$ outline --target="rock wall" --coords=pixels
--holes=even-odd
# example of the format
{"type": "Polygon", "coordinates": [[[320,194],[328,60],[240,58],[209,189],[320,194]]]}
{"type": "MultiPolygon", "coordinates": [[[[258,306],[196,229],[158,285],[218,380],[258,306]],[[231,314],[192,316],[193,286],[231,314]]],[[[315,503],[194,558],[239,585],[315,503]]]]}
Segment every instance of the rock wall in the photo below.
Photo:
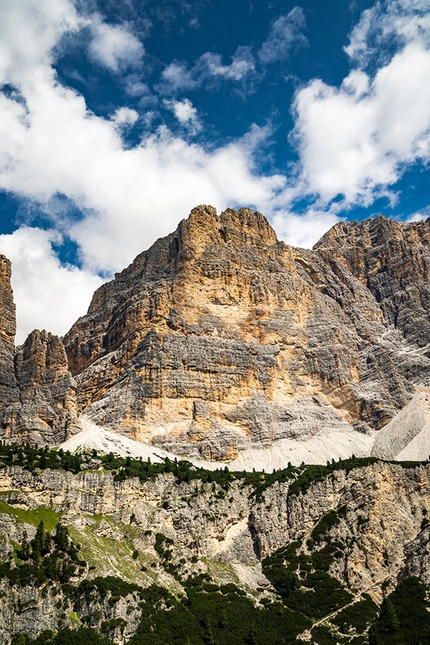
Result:
{"type": "MultiPolygon", "coordinates": [[[[385,270],[401,272],[398,249],[392,242],[400,225],[381,217],[366,226],[376,230],[368,239],[357,224],[345,224],[326,235],[314,251],[296,249],[280,242],[264,216],[248,209],[228,209],[219,216],[211,206],[199,206],[179,225],[176,232],[159,240],[114,279],[96,291],[86,317],[80,318],[64,338],[69,364],[78,384],[78,408],[96,422],[144,441],[153,441],[179,454],[216,459],[233,459],[242,449],[292,437],[298,438],[351,427],[366,432],[383,427],[412,397],[415,385],[428,382],[430,359],[421,349],[422,341],[390,315],[390,287],[382,300],[364,278],[360,262],[350,261],[352,247],[361,249],[370,243],[369,253],[382,258],[378,269],[374,266],[375,283],[384,283],[385,270]],[[374,245],[385,244],[384,253],[374,245]],[[389,265],[384,259],[396,255],[389,265]],[[299,400],[302,413],[296,415],[299,400]]],[[[405,278],[393,299],[401,303],[401,288],[413,294],[413,258],[421,257],[422,277],[414,302],[424,301],[426,223],[422,223],[421,252],[416,252],[417,235],[407,228],[401,248],[405,261],[405,278]]]]}
{"type": "Polygon", "coordinates": [[[16,330],[15,305],[13,299],[13,294],[11,286],[11,262],[4,256],[0,254],[0,407],[9,404],[13,405],[19,401],[19,394],[16,379],[14,365],[14,342],[16,330]]]}
{"type": "Polygon", "coordinates": [[[333,432],[358,431],[368,433],[381,429],[406,406],[418,388],[430,386],[429,252],[430,222],[401,224],[385,218],[338,224],[322,238],[313,250],[296,249],[280,242],[263,214],[246,209],[228,209],[219,215],[212,206],[199,206],[169,235],[138,256],[130,266],[95,292],[87,315],[78,320],[62,341],[45,332],[33,332],[21,349],[14,349],[15,311],[10,283],[10,263],[3,257],[0,263],[0,428],[3,437],[56,444],[80,428],[76,417],[84,412],[93,422],[192,459],[233,460],[245,450],[269,446],[281,439],[303,440],[333,432]]]}
{"type": "MultiPolygon", "coordinates": [[[[41,471],[32,474],[17,467],[0,470],[0,489],[10,491],[14,507],[31,509],[43,505],[62,514],[62,522],[81,532],[94,521],[90,517],[111,517],[118,525],[104,522],[98,533],[119,543],[128,537],[120,526],[133,526],[133,538],[140,549],[152,551],[154,534],[161,533],[173,540],[173,553],[180,553],[189,564],[193,555],[199,559],[252,567],[279,548],[299,539],[306,554],[321,546],[312,546],[308,541],[315,526],[330,510],[338,513],[338,523],[330,528],[330,538],[341,545],[339,554],[330,571],[355,594],[370,590],[376,599],[381,598],[381,585],[392,587],[411,570],[428,582],[428,550],[429,530],[424,520],[430,512],[430,466],[406,467],[381,462],[348,472],[340,470],[315,483],[303,494],[289,495],[289,483],[277,482],[265,490],[260,498],[254,495],[252,487],[244,486],[241,480],[232,483],[227,491],[216,484],[203,484],[198,480],[178,485],[172,475],[161,475],[155,481],[140,482],[136,478],[115,483],[110,473],[87,472],[76,475],[59,471],[41,471]]],[[[11,529],[4,539],[3,553],[7,553],[20,536],[11,529]]],[[[107,570],[102,556],[97,566],[106,575],[115,575],[115,569],[107,570]]]]}
{"type": "Polygon", "coordinates": [[[4,256],[0,256],[0,439],[26,441],[35,444],[55,444],[63,441],[80,429],[76,411],[75,383],[69,372],[67,358],[61,339],[45,331],[33,331],[22,346],[15,348],[14,341],[16,329],[15,308],[11,286],[11,264],[4,256]]]}

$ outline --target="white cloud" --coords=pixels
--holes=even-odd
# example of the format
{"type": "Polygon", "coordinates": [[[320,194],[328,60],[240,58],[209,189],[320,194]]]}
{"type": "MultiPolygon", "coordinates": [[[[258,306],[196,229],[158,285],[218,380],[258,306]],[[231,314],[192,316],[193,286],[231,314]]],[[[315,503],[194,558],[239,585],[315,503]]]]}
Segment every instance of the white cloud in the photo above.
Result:
{"type": "Polygon", "coordinates": [[[78,15],[72,3],[67,0],[40,0],[36,2],[32,0],[1,0],[0,5],[0,85],[8,83],[14,84],[18,81],[23,82],[29,82],[33,73],[37,73],[41,65],[49,65],[52,60],[52,50],[64,33],[76,31],[87,22],[78,15]]]}
{"type": "Polygon", "coordinates": [[[139,117],[138,113],[134,110],[126,107],[118,108],[112,116],[111,119],[115,124],[118,128],[124,127],[131,126],[135,124],[139,117]]]}
{"type": "Polygon", "coordinates": [[[178,61],[174,61],[165,68],[162,73],[162,81],[158,89],[172,93],[194,89],[206,82],[224,80],[242,84],[255,76],[255,59],[249,47],[239,46],[231,58],[231,63],[227,65],[223,64],[222,58],[218,53],[206,52],[198,58],[194,65],[190,69],[186,63],[178,61]]]}
{"type": "Polygon", "coordinates": [[[165,68],[162,73],[162,82],[172,91],[193,89],[198,86],[199,82],[195,79],[192,71],[190,71],[185,63],[174,61],[165,68]]]}
{"type": "Polygon", "coordinates": [[[303,10],[299,7],[295,7],[286,16],[280,16],[277,20],[272,23],[269,35],[267,39],[261,47],[258,53],[260,61],[264,64],[273,63],[277,61],[282,61],[289,57],[293,49],[302,46],[306,46],[308,42],[302,31],[307,27],[303,10]]]}
{"type": "Polygon", "coordinates": [[[362,13],[360,20],[351,33],[350,42],[345,51],[353,61],[363,67],[375,59],[386,59],[393,46],[402,47],[410,43],[421,44],[424,48],[428,48],[430,41],[430,5],[428,0],[387,0],[383,2],[378,2],[372,7],[362,13]]]}
{"type": "Polygon", "coordinates": [[[312,248],[315,243],[333,226],[342,219],[335,214],[330,212],[320,211],[315,208],[310,208],[305,215],[298,215],[294,213],[282,210],[278,211],[272,219],[272,223],[280,238],[290,245],[302,248],[312,248]]]}
{"type": "Polygon", "coordinates": [[[114,72],[117,72],[124,67],[133,66],[140,63],[144,52],[144,48],[141,42],[125,28],[121,26],[108,24],[103,22],[97,14],[91,18],[91,28],[93,36],[89,46],[89,54],[91,59],[104,66],[114,72]]]}
{"type": "Polygon", "coordinates": [[[241,81],[254,73],[255,69],[255,61],[250,48],[243,46],[239,46],[230,60],[233,61],[228,65],[223,65],[221,56],[215,53],[207,52],[201,56],[196,66],[201,72],[202,76],[217,77],[222,77],[236,82],[241,81]]]}
{"type": "Polygon", "coordinates": [[[428,219],[430,216],[430,205],[423,209],[412,214],[405,220],[407,223],[412,222],[416,222],[428,219]]]}
{"type": "Polygon", "coordinates": [[[397,52],[379,66],[373,76],[359,67],[353,70],[338,88],[330,86],[319,80],[314,80],[297,93],[295,101],[296,122],[295,133],[305,178],[310,192],[319,194],[327,203],[339,194],[344,196],[344,206],[355,204],[370,205],[376,197],[384,195],[395,201],[395,196],[389,189],[398,180],[409,165],[418,162],[428,163],[430,156],[430,23],[427,15],[416,16],[417,6],[424,6],[423,2],[412,3],[412,16],[404,1],[391,1],[386,5],[384,13],[380,4],[364,13],[352,36],[348,52],[355,62],[364,64],[364,54],[372,50],[366,44],[369,38],[373,44],[397,35],[401,40],[397,52]]]}
{"type": "Polygon", "coordinates": [[[0,235],[0,251],[12,261],[12,283],[15,300],[18,304],[18,319],[17,344],[23,343],[29,332],[36,328],[44,328],[61,336],[74,323],[79,315],[85,314],[95,289],[101,285],[102,281],[99,277],[73,266],[62,266],[52,248],[51,243],[60,243],[61,237],[58,233],[24,226],[9,235],[0,235]]]}
{"type": "Polygon", "coordinates": [[[189,130],[191,134],[196,134],[202,130],[202,126],[198,117],[197,110],[189,99],[183,99],[182,101],[168,100],[164,100],[164,105],[173,112],[178,122],[189,130]]]}

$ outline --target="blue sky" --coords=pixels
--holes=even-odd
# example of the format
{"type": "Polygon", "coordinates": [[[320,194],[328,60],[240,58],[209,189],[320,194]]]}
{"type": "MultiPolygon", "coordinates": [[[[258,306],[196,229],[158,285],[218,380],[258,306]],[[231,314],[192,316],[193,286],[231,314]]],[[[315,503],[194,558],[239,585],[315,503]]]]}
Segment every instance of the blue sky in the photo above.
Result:
{"type": "Polygon", "coordinates": [[[86,309],[95,288],[129,263],[158,237],[167,234],[199,203],[210,203],[218,208],[247,206],[258,209],[268,216],[280,237],[290,244],[309,247],[339,219],[362,219],[379,213],[405,221],[429,217],[430,99],[430,0],[391,0],[375,3],[365,0],[290,1],[154,0],[2,0],[0,7],[0,251],[13,260],[13,284],[18,311],[19,343],[36,326],[62,335],[86,309]]]}

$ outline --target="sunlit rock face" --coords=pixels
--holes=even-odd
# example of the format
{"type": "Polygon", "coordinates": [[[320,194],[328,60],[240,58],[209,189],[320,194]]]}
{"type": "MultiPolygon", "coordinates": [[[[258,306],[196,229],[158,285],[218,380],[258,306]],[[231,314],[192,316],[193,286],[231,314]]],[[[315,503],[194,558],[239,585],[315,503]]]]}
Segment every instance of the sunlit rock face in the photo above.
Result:
{"type": "Polygon", "coordinates": [[[0,435],[0,439],[28,441],[34,444],[59,443],[80,429],[76,413],[75,383],[69,371],[66,354],[61,339],[45,331],[33,331],[22,346],[15,348],[14,341],[16,328],[15,307],[11,285],[11,264],[4,256],[0,256],[0,435]]]}
{"type": "Polygon", "coordinates": [[[281,439],[305,440],[323,433],[368,432],[384,427],[411,398],[416,384],[427,385],[430,365],[424,346],[430,342],[430,325],[427,308],[430,225],[425,222],[403,225],[381,217],[361,223],[339,224],[326,234],[312,251],[290,247],[280,241],[264,216],[248,209],[228,209],[219,215],[211,206],[199,206],[169,235],[138,256],[130,266],[96,291],[87,315],[79,319],[63,339],[71,371],[76,380],[78,408],[97,423],[144,441],[151,441],[178,454],[217,460],[232,460],[245,449],[268,446],[281,439]]]}

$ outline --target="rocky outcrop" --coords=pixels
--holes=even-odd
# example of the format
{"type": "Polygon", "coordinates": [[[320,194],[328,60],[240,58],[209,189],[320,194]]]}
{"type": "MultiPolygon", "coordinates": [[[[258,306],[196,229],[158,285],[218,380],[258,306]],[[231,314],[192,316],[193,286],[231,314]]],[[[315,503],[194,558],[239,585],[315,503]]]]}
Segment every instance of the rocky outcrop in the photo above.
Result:
{"type": "Polygon", "coordinates": [[[296,249],[280,242],[263,214],[246,209],[228,209],[219,215],[211,206],[199,206],[169,235],[138,256],[130,266],[95,292],[87,315],[79,319],[63,339],[67,360],[60,341],[46,332],[34,332],[16,353],[13,344],[15,319],[8,260],[1,262],[0,398],[2,436],[56,444],[78,428],[75,414],[82,414],[101,426],[190,458],[233,461],[249,450],[267,448],[280,441],[312,441],[319,437],[348,435],[354,445],[357,432],[369,434],[384,427],[407,405],[419,387],[428,387],[430,377],[429,256],[430,222],[421,222],[404,225],[385,218],[335,225],[312,250],[296,249]]]}
{"type": "MultiPolygon", "coordinates": [[[[240,480],[231,483],[228,488],[195,480],[178,484],[170,473],[145,482],[134,479],[114,481],[111,473],[85,471],[77,475],[50,470],[29,472],[17,467],[0,469],[0,489],[4,490],[2,500],[10,503],[9,512],[0,513],[1,559],[13,552],[14,543],[34,536],[35,527],[21,523],[29,510],[34,513],[42,505],[56,511],[82,548],[92,567],[86,570],[85,577],[121,575],[127,580],[145,586],[155,582],[181,593],[181,588],[164,567],[162,550],[155,549],[156,535],[169,539],[169,561],[185,576],[190,572],[209,571],[215,582],[222,583],[232,579],[258,597],[270,585],[261,572],[261,560],[294,541],[303,560],[323,550],[325,544],[336,544],[336,554],[329,571],[355,598],[366,591],[379,604],[386,593],[401,579],[414,574],[429,583],[428,568],[429,529],[427,517],[430,510],[430,466],[404,467],[383,462],[348,471],[338,470],[314,483],[302,494],[289,494],[290,482],[276,482],[257,496],[253,487],[240,480]],[[320,529],[317,541],[315,531],[330,516],[325,530],[320,529]],[[138,552],[139,561],[133,560],[132,551],[138,552]],[[20,522],[14,509],[19,509],[20,522]]],[[[0,633],[2,637],[21,631],[34,636],[44,629],[59,629],[61,615],[68,618],[73,608],[68,599],[47,589],[42,593],[30,585],[19,592],[3,582],[0,600],[0,633]]],[[[79,609],[83,616],[96,612],[105,620],[122,616],[127,624],[125,634],[130,636],[136,628],[138,617],[136,598],[129,596],[118,605],[108,602],[79,609]]]]}
{"type": "Polygon", "coordinates": [[[14,341],[16,328],[15,315],[15,308],[11,286],[11,270],[10,263],[4,256],[0,256],[0,438],[8,441],[15,440],[37,444],[55,444],[65,440],[71,434],[80,430],[76,412],[75,384],[68,369],[67,357],[61,339],[45,331],[33,331],[22,346],[15,348],[14,341]]]}
{"type": "Polygon", "coordinates": [[[387,324],[399,330],[407,342],[420,350],[423,356],[427,356],[430,340],[430,218],[425,221],[403,224],[381,216],[361,222],[339,223],[323,236],[315,247],[319,255],[330,265],[340,262],[372,293],[380,308],[387,324]]]}
{"type": "Polygon", "coordinates": [[[425,314],[426,248],[427,222],[415,229],[381,218],[366,223],[337,225],[312,251],[292,248],[279,241],[263,214],[246,209],[225,211],[219,216],[211,206],[199,206],[179,225],[176,232],[158,241],[112,281],[102,286],[94,295],[87,315],[79,319],[64,338],[69,364],[78,386],[78,408],[94,421],[143,441],[152,441],[179,454],[229,460],[245,448],[266,445],[283,438],[302,438],[347,428],[367,432],[383,427],[411,399],[416,384],[426,385],[430,371],[430,358],[426,355],[420,335],[406,322],[406,312],[412,319],[411,306],[419,306],[422,318],[425,314]],[[360,253],[377,259],[352,260],[354,246],[360,253]],[[415,293],[413,268],[416,257],[420,262],[415,293]],[[362,263],[374,273],[366,279],[362,263]],[[402,288],[406,290],[407,305],[402,305],[402,288]],[[392,311],[403,310],[403,323],[392,311]],[[405,264],[405,278],[400,278],[402,260],[405,264]],[[377,295],[386,283],[384,297],[377,295]],[[394,274],[399,286],[393,290],[394,274]]]}
{"type": "Polygon", "coordinates": [[[16,381],[14,365],[14,342],[16,330],[15,305],[13,299],[13,294],[11,286],[11,262],[4,256],[0,254],[0,406],[17,403],[19,399],[19,394],[16,381]]]}

